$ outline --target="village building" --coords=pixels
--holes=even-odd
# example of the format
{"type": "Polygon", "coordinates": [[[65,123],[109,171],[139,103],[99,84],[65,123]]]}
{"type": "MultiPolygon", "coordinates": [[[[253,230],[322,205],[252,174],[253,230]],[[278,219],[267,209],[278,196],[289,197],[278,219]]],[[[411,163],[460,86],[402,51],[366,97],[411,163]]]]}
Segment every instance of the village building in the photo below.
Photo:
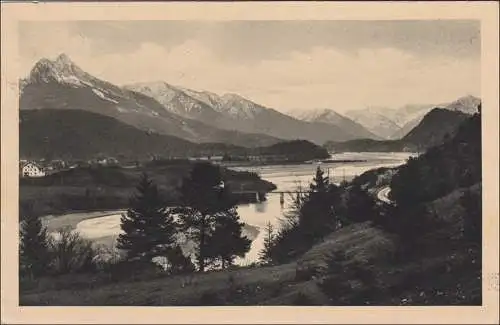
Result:
{"type": "Polygon", "coordinates": [[[33,162],[29,162],[25,164],[24,164],[21,169],[21,173],[22,177],[41,177],[45,176],[45,172],[43,168],[39,165],[33,162]]]}

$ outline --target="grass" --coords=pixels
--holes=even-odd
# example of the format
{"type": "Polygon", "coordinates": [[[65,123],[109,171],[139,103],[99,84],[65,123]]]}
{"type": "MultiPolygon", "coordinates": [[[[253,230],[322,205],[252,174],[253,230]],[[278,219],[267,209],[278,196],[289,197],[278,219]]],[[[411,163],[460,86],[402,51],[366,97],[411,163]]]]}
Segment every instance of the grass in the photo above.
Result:
{"type": "MultiPolygon", "coordinates": [[[[321,264],[330,257],[329,253],[334,249],[346,250],[347,246],[355,245],[348,250],[354,259],[362,255],[358,252],[374,241],[386,242],[379,230],[365,224],[351,226],[341,231],[338,239],[333,235],[324,242],[316,246],[296,262],[275,266],[251,268],[239,268],[227,271],[217,271],[201,274],[192,274],[192,284],[183,287],[182,283],[191,276],[161,277],[157,279],[147,279],[137,282],[130,282],[108,283],[104,275],[93,275],[86,279],[83,274],[74,278],[70,276],[57,280],[52,287],[50,279],[43,279],[37,287],[21,293],[21,304],[26,305],[135,305],[195,305],[203,303],[200,297],[222,299],[218,304],[239,304],[243,305],[278,304],[293,302],[299,292],[309,295],[312,302],[324,304],[326,302],[325,297],[311,278],[302,279],[297,277],[298,267],[306,262],[321,264]],[[69,282],[68,287],[64,288],[65,281],[69,282]],[[338,246],[339,242],[346,245],[338,246]],[[351,254],[353,250],[359,253],[351,254]],[[87,283],[93,283],[92,287],[87,283]],[[354,240],[355,236],[360,239],[354,240]]],[[[374,250],[369,253],[380,254],[374,250]]]]}

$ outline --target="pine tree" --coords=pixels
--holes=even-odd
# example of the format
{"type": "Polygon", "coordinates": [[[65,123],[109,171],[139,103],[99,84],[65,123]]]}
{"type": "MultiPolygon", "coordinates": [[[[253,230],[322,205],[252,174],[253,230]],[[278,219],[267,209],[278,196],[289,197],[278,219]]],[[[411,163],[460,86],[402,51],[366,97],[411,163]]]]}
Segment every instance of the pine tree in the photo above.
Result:
{"type": "MultiPolygon", "coordinates": [[[[221,186],[222,182],[222,176],[219,167],[211,165],[210,163],[197,163],[193,167],[189,176],[184,179],[180,189],[182,205],[180,211],[180,219],[183,230],[187,232],[189,237],[196,243],[196,255],[199,271],[204,272],[207,262],[216,255],[223,256],[226,262],[235,254],[239,254],[246,246],[236,238],[241,238],[241,224],[234,208],[237,201],[233,199],[227,186],[221,186]],[[222,244],[231,248],[229,243],[225,243],[212,234],[218,229],[218,234],[225,227],[229,227],[229,231],[228,235],[236,246],[231,251],[227,251],[226,248],[222,249],[222,244]],[[218,247],[221,251],[215,252],[213,247],[218,247]],[[214,244],[218,239],[221,245],[214,244]],[[225,219],[217,220],[221,218],[227,218],[225,219]]],[[[220,234],[221,238],[228,238],[220,234]]]]}
{"type": "Polygon", "coordinates": [[[46,273],[50,262],[49,243],[47,229],[41,225],[42,223],[39,217],[33,214],[33,210],[31,206],[25,208],[28,214],[24,216],[23,221],[20,226],[20,266],[21,272],[26,274],[31,277],[37,277],[46,273]]]}
{"type": "Polygon", "coordinates": [[[117,248],[127,250],[127,260],[134,260],[151,261],[152,257],[161,256],[167,257],[169,252],[173,249],[175,242],[176,227],[171,210],[166,208],[164,201],[160,196],[157,186],[150,179],[144,173],[137,187],[137,194],[130,199],[130,207],[121,219],[121,229],[125,232],[119,235],[117,248]]]}
{"type": "Polygon", "coordinates": [[[310,185],[311,190],[305,201],[304,201],[299,214],[299,223],[301,231],[303,234],[303,239],[305,243],[312,244],[337,228],[337,217],[334,205],[338,204],[340,192],[337,186],[329,183],[329,178],[324,176],[324,173],[318,165],[313,181],[310,185]]]}
{"type": "Polygon", "coordinates": [[[310,188],[312,192],[323,192],[323,193],[327,191],[329,186],[329,178],[326,176],[324,176],[324,171],[318,165],[315,176],[313,179],[313,181],[310,185],[310,188]]]}
{"type": "Polygon", "coordinates": [[[264,247],[263,248],[260,252],[259,257],[260,262],[264,264],[268,264],[272,262],[273,258],[272,259],[273,253],[273,249],[275,237],[274,229],[273,225],[269,222],[268,222],[265,229],[264,247]]]}
{"type": "Polygon", "coordinates": [[[232,265],[236,256],[243,257],[250,248],[251,240],[241,235],[244,224],[239,221],[239,217],[236,211],[236,208],[232,208],[222,213],[217,215],[215,221],[214,229],[207,239],[207,256],[209,260],[220,261],[223,269],[232,265]]]}

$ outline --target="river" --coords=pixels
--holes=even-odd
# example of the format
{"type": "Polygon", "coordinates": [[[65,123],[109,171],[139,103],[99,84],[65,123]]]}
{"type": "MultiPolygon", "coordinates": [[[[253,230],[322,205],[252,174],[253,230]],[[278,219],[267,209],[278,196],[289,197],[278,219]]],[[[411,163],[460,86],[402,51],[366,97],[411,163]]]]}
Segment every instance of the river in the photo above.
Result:
{"type": "MultiPolygon", "coordinates": [[[[259,253],[263,246],[265,233],[264,229],[268,221],[277,228],[284,211],[289,208],[290,198],[285,195],[285,202],[283,207],[280,202],[280,194],[268,193],[266,202],[247,204],[238,206],[238,212],[242,221],[259,229],[259,233],[253,241],[250,250],[244,258],[238,258],[235,264],[244,265],[257,261],[259,253]]],[[[332,182],[339,183],[344,179],[348,181],[357,175],[374,168],[385,167],[393,167],[405,163],[408,158],[415,154],[409,153],[344,153],[332,155],[331,160],[365,160],[361,162],[334,162],[322,163],[321,165],[332,182]]],[[[254,167],[230,167],[236,170],[247,170],[259,173],[260,177],[275,184],[278,191],[292,191],[300,187],[307,188],[317,168],[317,164],[306,164],[282,165],[274,165],[254,167]]],[[[77,223],[75,228],[83,236],[105,245],[112,245],[120,231],[120,211],[111,214],[107,213],[102,216],[93,216],[77,223]]]]}

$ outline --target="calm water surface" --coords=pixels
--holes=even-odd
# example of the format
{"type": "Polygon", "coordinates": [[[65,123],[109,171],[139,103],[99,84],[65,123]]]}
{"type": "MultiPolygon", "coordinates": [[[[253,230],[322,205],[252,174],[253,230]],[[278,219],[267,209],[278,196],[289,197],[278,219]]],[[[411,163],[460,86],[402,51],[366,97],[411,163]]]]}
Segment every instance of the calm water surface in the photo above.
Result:
{"type": "MultiPolygon", "coordinates": [[[[265,234],[264,229],[268,221],[277,228],[284,213],[290,206],[290,197],[285,194],[285,203],[281,206],[279,194],[269,193],[265,202],[238,206],[238,212],[242,221],[259,228],[261,232],[253,242],[251,248],[244,258],[237,259],[237,264],[244,265],[257,261],[259,252],[262,248],[265,234]]],[[[331,181],[339,184],[343,179],[348,180],[370,169],[381,167],[391,167],[403,164],[413,154],[409,153],[343,153],[332,155],[332,159],[341,160],[366,160],[366,162],[332,163],[324,163],[320,165],[330,177],[331,181]]],[[[278,191],[292,191],[301,187],[306,189],[311,181],[318,164],[298,164],[296,165],[276,165],[257,167],[231,167],[235,170],[245,170],[259,173],[260,177],[275,184],[278,191]]],[[[103,243],[112,244],[120,232],[120,214],[106,216],[83,220],[77,224],[76,229],[82,236],[103,243]]]]}

